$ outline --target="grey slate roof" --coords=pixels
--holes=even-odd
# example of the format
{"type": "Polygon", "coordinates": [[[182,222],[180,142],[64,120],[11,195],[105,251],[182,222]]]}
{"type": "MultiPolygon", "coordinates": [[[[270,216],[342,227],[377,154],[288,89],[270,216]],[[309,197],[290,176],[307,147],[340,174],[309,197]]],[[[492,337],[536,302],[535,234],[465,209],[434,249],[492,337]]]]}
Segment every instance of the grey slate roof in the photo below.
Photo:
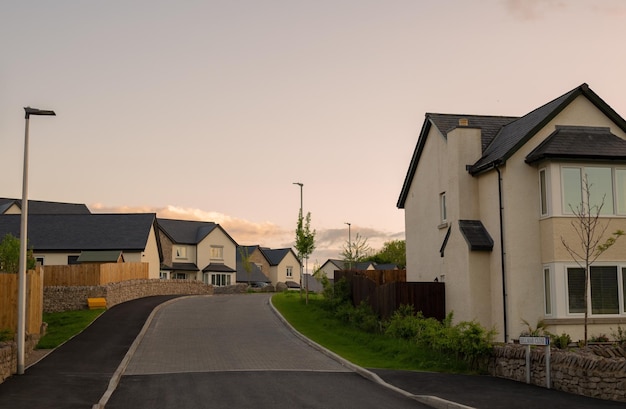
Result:
{"type": "Polygon", "coordinates": [[[432,126],[436,126],[444,135],[458,125],[458,120],[462,118],[468,119],[468,126],[481,128],[483,154],[481,158],[469,168],[470,174],[475,175],[502,164],[522,146],[575,99],[581,95],[587,98],[593,105],[610,119],[621,129],[626,133],[626,121],[584,83],[579,86],[542,106],[519,118],[513,117],[503,117],[439,114],[427,113],[397,203],[397,208],[403,208],[428,135],[432,126]]]}
{"type": "Polygon", "coordinates": [[[257,265],[251,262],[251,268],[250,277],[245,269],[243,262],[243,258],[240,251],[242,248],[247,250],[248,254],[252,254],[252,252],[259,246],[239,246],[237,250],[236,263],[236,281],[239,282],[272,282],[261,270],[257,265]]]}
{"type": "Polygon", "coordinates": [[[110,262],[117,262],[120,258],[122,256],[122,252],[118,250],[107,250],[103,251],[82,251],[77,260],[77,262],[82,263],[87,263],[110,262]]]}
{"type": "Polygon", "coordinates": [[[291,250],[290,248],[276,249],[272,249],[260,247],[261,252],[265,255],[271,266],[275,266],[279,264],[291,250]]]}
{"type": "Polygon", "coordinates": [[[171,238],[173,242],[180,244],[196,244],[200,242],[212,231],[218,226],[216,223],[210,222],[179,220],[158,218],[157,221],[158,226],[171,238]]]}
{"type": "Polygon", "coordinates": [[[555,131],[549,136],[526,157],[526,163],[533,163],[548,158],[569,159],[573,159],[617,160],[626,161],[626,141],[611,133],[609,128],[570,126],[557,126],[555,131]]]}
{"type": "Polygon", "coordinates": [[[459,227],[461,232],[469,246],[471,251],[492,251],[494,242],[493,240],[480,220],[459,220],[459,227]]]}
{"type": "MultiPolygon", "coordinates": [[[[141,213],[123,214],[59,214],[45,215],[33,214],[28,217],[28,243],[37,251],[76,251],[99,250],[141,251],[145,250],[150,231],[156,219],[156,215],[152,213],[141,213]]],[[[9,233],[19,238],[21,215],[0,215],[0,238],[9,233]]]]}
{"type": "MultiPolygon", "coordinates": [[[[31,214],[89,214],[91,213],[85,204],[81,204],[57,202],[41,201],[28,199],[28,213],[31,214]]],[[[21,210],[21,199],[4,198],[0,198],[0,214],[2,214],[15,203],[21,210]]]]}
{"type": "Polygon", "coordinates": [[[211,263],[201,270],[204,272],[218,272],[231,273],[236,271],[236,270],[228,266],[223,263],[211,263]]]}
{"type": "Polygon", "coordinates": [[[167,270],[188,271],[192,271],[196,272],[200,270],[199,269],[195,263],[187,262],[183,263],[172,263],[172,267],[163,266],[162,269],[167,270]]]}

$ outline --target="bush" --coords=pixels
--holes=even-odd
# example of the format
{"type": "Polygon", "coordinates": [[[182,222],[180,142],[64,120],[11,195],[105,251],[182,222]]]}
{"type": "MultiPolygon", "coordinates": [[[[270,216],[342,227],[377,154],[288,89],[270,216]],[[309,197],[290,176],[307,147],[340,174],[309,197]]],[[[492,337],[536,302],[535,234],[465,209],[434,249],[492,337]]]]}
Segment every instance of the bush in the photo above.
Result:
{"type": "Polygon", "coordinates": [[[564,333],[560,335],[550,334],[551,342],[552,345],[559,349],[567,349],[572,340],[569,334],[564,333]]]}
{"type": "Polygon", "coordinates": [[[623,329],[619,324],[616,331],[611,328],[612,333],[611,334],[614,340],[619,343],[622,344],[626,344],[626,329],[623,329]]]}
{"type": "Polygon", "coordinates": [[[0,329],[0,342],[4,342],[13,340],[14,336],[13,332],[11,330],[7,329],[0,329]]]}

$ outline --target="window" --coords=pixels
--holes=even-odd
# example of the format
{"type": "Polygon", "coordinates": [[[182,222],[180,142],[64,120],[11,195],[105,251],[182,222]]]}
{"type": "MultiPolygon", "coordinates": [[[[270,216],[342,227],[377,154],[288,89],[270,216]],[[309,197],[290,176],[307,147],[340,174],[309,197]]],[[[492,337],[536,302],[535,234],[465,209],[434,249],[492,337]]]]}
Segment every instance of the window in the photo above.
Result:
{"type": "Polygon", "coordinates": [[[186,259],[187,257],[186,252],[187,254],[186,247],[182,246],[176,246],[175,249],[175,258],[178,259],[186,259]]]}
{"type": "Polygon", "coordinates": [[[551,283],[551,279],[550,268],[546,267],[544,269],[544,293],[545,311],[545,315],[552,315],[552,304],[551,283]]]}
{"type": "Polygon", "coordinates": [[[539,171],[540,187],[540,204],[541,216],[545,216],[548,215],[548,198],[547,194],[548,190],[547,188],[546,171],[544,168],[539,171]]]}
{"type": "Polygon", "coordinates": [[[215,286],[226,286],[231,285],[231,275],[229,274],[215,273],[211,273],[211,284],[215,286]]]}
{"type": "Polygon", "coordinates": [[[168,277],[168,272],[166,271],[160,271],[159,276],[160,279],[167,279],[168,277]]]}
{"type": "MultiPolygon", "coordinates": [[[[618,277],[618,270],[617,266],[591,266],[589,281],[591,297],[591,314],[619,314],[620,312],[618,277]]],[[[584,290],[585,272],[583,268],[567,268],[568,301],[568,309],[569,313],[584,313],[586,309],[584,299],[584,290]]],[[[626,268],[622,268],[622,283],[625,282],[624,272],[626,272],[626,268]]]]}
{"type": "Polygon", "coordinates": [[[67,263],[68,265],[79,264],[78,261],[79,256],[77,255],[71,255],[67,257],[67,263]]]}
{"type": "Polygon", "coordinates": [[[561,172],[562,176],[563,212],[566,214],[571,214],[582,205],[592,208],[591,212],[594,213],[597,208],[602,205],[600,215],[626,214],[626,169],[615,168],[611,167],[573,167],[562,167],[561,172]],[[582,194],[585,183],[589,188],[589,203],[587,203],[587,196],[582,194]]]}
{"type": "Polygon", "coordinates": [[[591,302],[592,314],[619,314],[619,296],[617,270],[617,266],[592,266],[590,272],[591,302]]]}
{"type": "Polygon", "coordinates": [[[223,260],[223,246],[211,246],[210,251],[210,255],[211,259],[223,260]]]}
{"type": "Polygon", "coordinates": [[[44,257],[38,257],[34,258],[36,259],[36,264],[43,266],[44,264],[44,257]]]}
{"type": "Polygon", "coordinates": [[[440,219],[441,223],[446,223],[447,221],[447,215],[446,198],[446,194],[447,193],[444,192],[440,193],[440,219]]]}
{"type": "Polygon", "coordinates": [[[286,268],[286,277],[288,278],[292,278],[293,276],[293,267],[290,266],[286,268]]]}
{"type": "Polygon", "coordinates": [[[173,276],[174,279],[180,279],[184,280],[187,279],[186,273],[174,273],[173,276]]]}

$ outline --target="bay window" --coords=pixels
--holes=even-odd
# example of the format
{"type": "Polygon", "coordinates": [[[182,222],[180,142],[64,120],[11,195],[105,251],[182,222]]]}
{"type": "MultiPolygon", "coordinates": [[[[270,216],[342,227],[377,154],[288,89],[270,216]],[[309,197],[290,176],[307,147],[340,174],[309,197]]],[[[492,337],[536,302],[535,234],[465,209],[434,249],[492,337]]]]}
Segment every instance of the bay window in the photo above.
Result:
{"type": "Polygon", "coordinates": [[[588,209],[593,213],[601,206],[600,215],[626,214],[626,169],[612,167],[590,166],[563,166],[561,170],[562,192],[562,210],[564,214],[572,214],[583,206],[588,209]],[[586,186],[589,190],[589,197],[583,192],[586,186]]]}
{"type": "MultiPolygon", "coordinates": [[[[591,314],[596,315],[618,314],[626,312],[626,301],[622,301],[622,307],[620,312],[620,292],[622,300],[624,300],[623,293],[626,282],[626,267],[619,268],[616,266],[590,266],[590,273],[589,282],[591,301],[591,314]],[[621,280],[622,285],[619,284],[621,280]]],[[[584,299],[584,292],[585,272],[584,268],[576,267],[569,267],[567,273],[568,313],[584,313],[586,309],[584,299]]]]}

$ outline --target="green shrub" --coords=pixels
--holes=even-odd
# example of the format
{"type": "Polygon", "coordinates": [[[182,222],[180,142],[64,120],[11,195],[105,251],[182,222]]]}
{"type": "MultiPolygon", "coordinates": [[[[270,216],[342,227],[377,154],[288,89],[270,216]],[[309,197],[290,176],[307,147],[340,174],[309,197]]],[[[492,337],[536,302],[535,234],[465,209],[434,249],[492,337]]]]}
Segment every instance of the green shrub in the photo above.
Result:
{"type": "Polygon", "coordinates": [[[609,342],[609,338],[604,334],[599,334],[599,335],[591,337],[590,342],[609,342]]]}
{"type": "Polygon", "coordinates": [[[569,334],[564,333],[560,335],[550,334],[551,342],[552,345],[559,349],[567,349],[572,340],[569,334]]]}
{"type": "Polygon", "coordinates": [[[13,340],[14,339],[14,335],[12,331],[8,329],[0,329],[0,342],[4,342],[13,340]]]}
{"type": "Polygon", "coordinates": [[[619,324],[616,331],[611,328],[611,334],[614,340],[619,343],[622,344],[626,344],[626,329],[623,329],[619,324]]]}

